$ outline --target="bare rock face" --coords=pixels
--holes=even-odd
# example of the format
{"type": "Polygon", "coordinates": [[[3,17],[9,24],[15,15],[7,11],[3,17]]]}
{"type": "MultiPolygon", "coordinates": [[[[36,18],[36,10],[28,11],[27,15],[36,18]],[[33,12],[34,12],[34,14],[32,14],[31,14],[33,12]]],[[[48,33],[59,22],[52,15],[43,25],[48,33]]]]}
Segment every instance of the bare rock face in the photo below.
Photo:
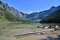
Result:
{"type": "Polygon", "coordinates": [[[11,7],[6,3],[5,3],[0,0],[0,8],[4,9],[5,11],[9,11],[10,12],[15,16],[21,18],[24,16],[22,14],[24,13],[22,13],[16,9],[12,7],[11,7]]]}
{"type": "Polygon", "coordinates": [[[41,12],[33,12],[29,14],[23,13],[24,12],[18,11],[18,10],[12,7],[9,6],[7,3],[2,2],[2,0],[0,0],[0,8],[4,9],[5,11],[9,11],[10,13],[13,14],[15,17],[17,17],[18,19],[23,19],[26,20],[27,19],[27,20],[37,21],[41,23],[41,22],[59,22],[60,21],[60,6],[55,7],[53,6],[49,10],[46,10],[41,12]],[[53,19],[53,18],[55,18],[53,19]],[[50,18],[50,19],[49,19],[50,18]],[[57,19],[56,18],[57,18],[57,19]],[[56,19],[56,20],[55,19],[56,19]],[[48,20],[48,21],[47,20],[48,20]]]}

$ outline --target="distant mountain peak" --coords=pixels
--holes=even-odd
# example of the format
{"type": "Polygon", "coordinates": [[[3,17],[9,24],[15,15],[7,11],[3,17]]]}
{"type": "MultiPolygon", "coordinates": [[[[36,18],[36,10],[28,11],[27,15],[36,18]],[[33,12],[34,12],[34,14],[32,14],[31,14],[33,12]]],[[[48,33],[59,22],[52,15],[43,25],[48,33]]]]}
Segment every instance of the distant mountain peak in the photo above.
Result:
{"type": "Polygon", "coordinates": [[[53,8],[55,8],[55,6],[50,7],[53,8]]]}
{"type": "Polygon", "coordinates": [[[40,12],[33,12],[29,14],[27,14],[17,10],[17,9],[14,8],[9,6],[8,4],[3,2],[0,0],[0,8],[5,9],[3,10],[8,11],[17,18],[20,19],[25,19],[23,20],[27,19],[30,20],[39,21],[40,19],[40,21],[47,17],[48,16],[52,14],[53,14],[60,9],[60,6],[54,7],[56,6],[52,6],[49,10],[47,10],[40,12]]]}
{"type": "Polygon", "coordinates": [[[54,7],[56,6],[52,6],[49,10],[47,10],[40,12],[34,12],[26,16],[27,19],[34,20],[41,20],[52,14],[58,10],[60,9],[60,6],[54,7]]]}

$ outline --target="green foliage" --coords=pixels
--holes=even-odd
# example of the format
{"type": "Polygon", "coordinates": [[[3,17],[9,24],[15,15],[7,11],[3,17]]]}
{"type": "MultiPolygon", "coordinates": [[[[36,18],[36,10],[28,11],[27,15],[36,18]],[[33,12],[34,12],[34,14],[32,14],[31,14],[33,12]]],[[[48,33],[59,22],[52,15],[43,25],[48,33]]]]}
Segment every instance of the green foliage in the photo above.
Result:
{"type": "Polygon", "coordinates": [[[9,12],[4,10],[1,8],[0,9],[0,20],[3,21],[8,20],[10,22],[17,22],[28,23],[35,23],[35,21],[23,19],[24,18],[18,18],[17,16],[17,18],[13,15],[11,15],[13,14],[9,12]]]}
{"type": "Polygon", "coordinates": [[[9,11],[5,12],[5,18],[10,21],[17,21],[16,17],[9,12],[7,12],[9,11]]]}
{"type": "Polygon", "coordinates": [[[17,21],[17,18],[9,12],[4,10],[1,8],[0,9],[0,20],[3,19],[1,20],[5,19],[9,21],[17,21]]]}
{"type": "Polygon", "coordinates": [[[48,16],[43,20],[40,22],[52,23],[60,23],[60,10],[58,10],[52,14],[48,16]]]}

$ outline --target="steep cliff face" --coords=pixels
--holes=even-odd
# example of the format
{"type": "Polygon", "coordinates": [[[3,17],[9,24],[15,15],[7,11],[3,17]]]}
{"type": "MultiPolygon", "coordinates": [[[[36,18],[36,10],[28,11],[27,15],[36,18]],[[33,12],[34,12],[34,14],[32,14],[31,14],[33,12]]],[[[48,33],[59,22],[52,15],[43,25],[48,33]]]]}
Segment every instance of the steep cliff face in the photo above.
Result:
{"type": "Polygon", "coordinates": [[[0,1],[0,8],[5,9],[3,10],[11,12],[14,16],[18,17],[22,17],[21,11],[20,13],[17,9],[15,9],[12,7],[8,6],[7,2],[6,5],[4,2],[0,1]]]}
{"type": "MultiPolygon", "coordinates": [[[[33,12],[29,14],[27,14],[20,11],[19,11],[16,9],[15,8],[11,7],[7,3],[4,3],[4,2],[0,1],[0,19],[2,16],[1,16],[3,14],[5,19],[5,18],[11,21],[13,20],[13,21],[31,22],[34,21],[34,22],[37,21],[37,22],[43,22],[43,21],[46,21],[47,22],[48,19],[49,21],[53,19],[53,17],[52,16],[55,15],[54,17],[57,18],[58,17],[60,19],[60,17],[58,17],[58,16],[60,16],[59,12],[60,13],[59,11],[60,11],[60,6],[54,7],[53,5],[49,10],[46,10],[41,12],[33,12]],[[49,20],[49,18],[51,19],[49,20]],[[56,13],[56,12],[58,12],[56,13]],[[4,12],[4,13],[3,12],[4,12]],[[56,15],[55,14],[56,14],[56,15]],[[58,15],[59,14],[59,15],[58,15]],[[57,17],[56,16],[57,16],[57,17]],[[52,19],[51,18],[52,18],[52,19]]],[[[56,20],[54,19],[54,20],[56,20]]]]}
{"type": "Polygon", "coordinates": [[[0,8],[0,21],[18,21],[18,19],[8,11],[3,10],[5,9],[0,8]]]}
{"type": "Polygon", "coordinates": [[[7,2],[6,5],[4,2],[0,1],[0,21],[5,21],[3,20],[12,21],[19,21],[23,22],[21,21],[23,18],[22,19],[23,15],[22,14],[24,13],[20,12],[12,7],[8,6],[7,2]]]}

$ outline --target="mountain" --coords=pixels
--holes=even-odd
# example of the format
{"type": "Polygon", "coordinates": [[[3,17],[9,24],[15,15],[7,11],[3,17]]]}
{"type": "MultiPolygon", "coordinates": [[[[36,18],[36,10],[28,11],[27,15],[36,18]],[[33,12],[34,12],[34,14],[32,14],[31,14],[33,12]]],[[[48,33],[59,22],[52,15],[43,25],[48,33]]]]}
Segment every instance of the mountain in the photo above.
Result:
{"type": "Polygon", "coordinates": [[[0,8],[4,9],[5,11],[9,11],[11,13],[15,16],[18,17],[22,17],[22,14],[20,13],[23,13],[14,8],[9,6],[8,6],[7,2],[6,5],[4,2],[0,1],[0,8]]]}
{"type": "MultiPolygon", "coordinates": [[[[38,22],[41,21],[41,22],[49,17],[48,16],[52,16],[54,14],[55,15],[56,12],[58,12],[58,14],[60,14],[59,12],[60,11],[60,6],[54,7],[53,5],[49,10],[46,10],[41,12],[35,12],[28,15],[26,16],[27,19],[38,21],[38,22]],[[59,10],[59,11],[58,11],[59,10]]],[[[56,14],[57,16],[59,15],[56,14]]],[[[54,17],[55,17],[55,16],[54,17]]]]}
{"type": "Polygon", "coordinates": [[[17,10],[17,9],[14,8],[9,6],[7,3],[4,3],[4,2],[0,1],[0,20],[7,20],[7,21],[12,21],[13,22],[13,21],[24,22],[25,23],[26,22],[26,23],[33,23],[33,22],[49,22],[49,21],[54,20],[55,21],[55,19],[56,19],[56,22],[57,22],[57,20],[59,19],[60,20],[60,17],[59,16],[60,16],[60,14],[59,14],[60,12],[59,11],[60,11],[60,6],[57,6],[57,7],[53,6],[49,10],[46,10],[41,12],[33,12],[29,14],[17,10]],[[57,17],[58,19],[56,19],[57,17]],[[55,18],[55,19],[54,18],[55,18]],[[49,21],[48,21],[49,20],[49,21]]]}
{"type": "MultiPolygon", "coordinates": [[[[19,20],[16,15],[17,14],[19,14],[16,12],[19,12],[12,7],[9,7],[7,3],[5,4],[4,2],[0,1],[0,20],[4,19],[5,21],[5,19],[9,21],[18,21],[19,20]]],[[[19,15],[21,16],[20,13],[19,15]]]]}
{"type": "Polygon", "coordinates": [[[56,11],[54,12],[50,15],[49,15],[39,22],[46,23],[60,23],[60,6],[58,6],[57,8],[56,6],[56,11]]]}
{"type": "Polygon", "coordinates": [[[0,21],[18,21],[18,19],[8,11],[3,10],[5,9],[0,8],[0,21]]]}
{"type": "Polygon", "coordinates": [[[27,14],[22,12],[17,10],[18,9],[16,9],[12,7],[8,6],[8,4],[1,1],[0,2],[0,22],[3,21],[16,22],[29,23],[31,22],[32,24],[33,21],[25,19],[25,16],[29,14],[27,14]]]}
{"type": "Polygon", "coordinates": [[[26,16],[27,19],[32,20],[39,21],[44,18],[44,16],[47,11],[48,10],[41,12],[35,12],[30,14],[26,16]],[[43,16],[43,17],[42,18],[42,16],[43,16]]]}

